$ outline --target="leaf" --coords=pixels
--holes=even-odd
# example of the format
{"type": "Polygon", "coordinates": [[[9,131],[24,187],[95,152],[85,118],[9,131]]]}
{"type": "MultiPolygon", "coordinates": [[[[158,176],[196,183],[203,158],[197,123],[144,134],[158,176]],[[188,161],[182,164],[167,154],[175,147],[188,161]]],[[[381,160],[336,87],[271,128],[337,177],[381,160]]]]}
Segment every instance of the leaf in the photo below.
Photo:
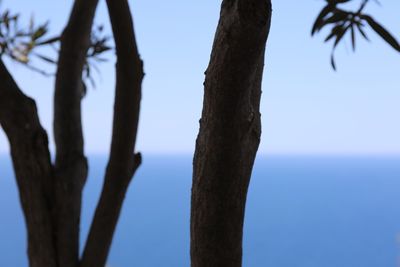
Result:
{"type": "Polygon", "coordinates": [[[47,26],[46,24],[42,26],[41,26],[33,33],[31,37],[33,39],[31,40],[36,40],[43,36],[47,33],[48,29],[47,31],[47,26]]]}
{"type": "Polygon", "coordinates": [[[343,21],[349,16],[349,13],[346,12],[341,10],[336,10],[334,14],[323,22],[321,26],[322,26],[321,28],[326,25],[331,23],[335,23],[343,21]]]}
{"type": "Polygon", "coordinates": [[[59,41],[60,39],[60,37],[52,37],[54,38],[50,38],[44,41],[38,42],[37,41],[36,46],[40,46],[54,43],[59,41]]]}
{"type": "Polygon", "coordinates": [[[328,0],[329,3],[336,4],[345,3],[350,1],[352,0],[328,0]]]}
{"type": "Polygon", "coordinates": [[[10,18],[10,20],[17,21],[19,17],[19,14],[17,14],[13,16],[10,18]]]}
{"type": "MultiPolygon", "coordinates": [[[[98,74],[100,75],[101,73],[99,69],[96,64],[95,65],[92,61],[91,66],[97,73],[98,74]]],[[[92,74],[91,76],[93,76],[92,74]]]]}
{"type": "Polygon", "coordinates": [[[15,37],[26,37],[30,35],[30,34],[27,33],[22,30],[18,30],[20,31],[16,31],[15,37]]]}
{"type": "Polygon", "coordinates": [[[18,51],[14,51],[13,58],[14,59],[19,62],[25,64],[27,64],[29,61],[29,59],[27,55],[23,53],[21,53],[18,51]]]}
{"type": "Polygon", "coordinates": [[[333,30],[325,39],[324,42],[327,42],[335,36],[336,36],[336,34],[333,30]]]}
{"type": "Polygon", "coordinates": [[[355,44],[355,34],[354,27],[352,24],[350,28],[351,30],[351,38],[352,48],[354,52],[356,47],[355,44]]]}
{"type": "Polygon", "coordinates": [[[339,32],[343,30],[343,24],[339,24],[332,28],[331,32],[326,38],[324,41],[326,42],[333,38],[333,37],[338,35],[339,33],[339,32]]]}
{"type": "Polygon", "coordinates": [[[10,26],[9,22],[10,24],[9,15],[9,11],[6,11],[3,16],[3,22],[5,25],[8,32],[10,27],[10,26]]]}
{"type": "Polygon", "coordinates": [[[334,54],[332,50],[331,58],[330,62],[332,67],[334,70],[335,72],[336,70],[336,66],[334,58],[334,54]]]}
{"type": "Polygon", "coordinates": [[[35,16],[31,15],[29,24],[29,28],[30,32],[32,32],[34,27],[34,17],[35,16]]]}
{"type": "MultiPolygon", "coordinates": [[[[91,84],[92,88],[96,88],[96,84],[95,81],[91,75],[90,77],[88,77],[89,80],[91,84]]],[[[85,93],[86,95],[86,92],[85,93]]]]}
{"type": "Polygon", "coordinates": [[[6,10],[3,15],[3,20],[8,20],[9,14],[9,10],[6,10]]]}
{"type": "Polygon", "coordinates": [[[316,19],[312,28],[311,34],[312,36],[321,29],[322,25],[323,21],[324,23],[324,18],[334,9],[334,5],[330,4],[328,4],[322,9],[320,13],[316,19]]]}
{"type": "Polygon", "coordinates": [[[371,17],[367,15],[362,15],[361,18],[365,20],[377,34],[381,36],[385,41],[397,51],[400,52],[400,45],[394,37],[383,27],[379,24],[371,17]]]}
{"type": "Polygon", "coordinates": [[[36,56],[42,60],[43,60],[49,63],[55,64],[58,63],[54,60],[46,56],[41,55],[39,54],[35,54],[35,56],[36,56]]]}
{"type": "Polygon", "coordinates": [[[369,41],[369,38],[368,37],[362,28],[363,27],[365,27],[361,24],[356,24],[359,32],[360,32],[360,33],[364,38],[365,39],[368,41],[369,41]]]}
{"type": "Polygon", "coordinates": [[[342,28],[338,31],[334,45],[335,48],[343,37],[346,32],[350,27],[350,26],[349,24],[346,28],[342,28]]]}
{"type": "Polygon", "coordinates": [[[81,98],[84,98],[86,96],[87,92],[87,88],[86,84],[82,79],[81,82],[81,87],[82,85],[81,90],[81,98]]]}
{"type": "Polygon", "coordinates": [[[90,77],[91,76],[91,72],[90,65],[86,62],[84,67],[85,77],[86,78],[90,77]]]}

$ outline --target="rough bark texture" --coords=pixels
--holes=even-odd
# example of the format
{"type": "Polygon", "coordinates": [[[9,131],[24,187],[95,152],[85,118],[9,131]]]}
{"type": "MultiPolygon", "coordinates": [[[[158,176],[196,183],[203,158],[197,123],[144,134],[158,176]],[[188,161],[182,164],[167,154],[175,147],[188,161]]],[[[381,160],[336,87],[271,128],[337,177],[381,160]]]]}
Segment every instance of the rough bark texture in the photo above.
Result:
{"type": "Polygon", "coordinates": [[[270,27],[271,11],[271,2],[267,0],[224,0],[221,7],[220,18],[216,33],[209,65],[206,71],[204,102],[199,134],[197,138],[194,162],[191,215],[191,267],[239,267],[242,263],[242,246],[243,224],[247,191],[254,161],[260,140],[261,130],[260,114],[259,110],[265,47],[270,27]]]}
{"type": "Polygon", "coordinates": [[[142,63],[137,48],[131,14],[127,0],[107,0],[107,4],[115,41],[116,45],[117,59],[116,70],[116,89],[114,109],[113,130],[112,141],[110,155],[101,196],[96,210],[82,259],[81,267],[105,266],[106,261],[112,241],[113,234],[117,223],[124,198],[130,182],[135,172],[141,163],[141,154],[134,154],[139,116],[141,93],[141,85],[144,73],[142,63]]]}
{"type": "Polygon", "coordinates": [[[23,94],[0,59],[0,123],[6,134],[9,140],[15,173],[18,186],[21,203],[24,213],[28,235],[28,251],[30,267],[57,267],[57,261],[51,212],[54,198],[52,189],[53,181],[53,172],[48,149],[48,142],[47,135],[40,123],[37,113],[35,101],[23,94]]]}
{"type": "Polygon", "coordinates": [[[55,177],[55,184],[56,206],[54,216],[56,231],[58,262],[59,267],[77,267],[79,263],[79,230],[81,207],[81,199],[82,191],[87,175],[87,161],[84,155],[83,146],[83,138],[81,120],[81,99],[83,94],[82,81],[82,72],[90,42],[90,36],[95,12],[98,0],[76,0],[73,7],[68,23],[61,37],[61,47],[59,57],[55,88],[54,107],[54,134],[56,146],[55,177]]]}
{"type": "Polygon", "coordinates": [[[31,267],[104,267],[106,261],[113,235],[128,186],[135,172],[141,163],[141,154],[134,154],[139,116],[141,93],[141,83],[144,76],[142,62],[138,53],[129,6],[126,0],[107,0],[117,50],[116,83],[112,144],[103,189],[81,261],[79,259],[79,230],[82,192],[87,176],[87,161],[84,155],[81,119],[81,101],[83,94],[82,73],[90,43],[90,36],[95,12],[98,0],[75,0],[73,9],[62,35],[55,87],[54,108],[54,131],[56,147],[56,157],[54,169],[51,163],[47,135],[41,126],[37,114],[35,102],[23,94],[0,59],[0,124],[8,136],[23,209],[28,230],[28,241],[29,261],[31,267]]]}

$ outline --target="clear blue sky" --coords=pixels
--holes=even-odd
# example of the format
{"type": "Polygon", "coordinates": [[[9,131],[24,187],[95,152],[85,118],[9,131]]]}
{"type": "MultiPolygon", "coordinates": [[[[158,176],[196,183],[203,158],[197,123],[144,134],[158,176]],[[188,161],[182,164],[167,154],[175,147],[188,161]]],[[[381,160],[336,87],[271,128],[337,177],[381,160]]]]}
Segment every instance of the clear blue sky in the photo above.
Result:
{"type": "MultiPolygon", "coordinates": [[[[323,36],[310,38],[310,27],[324,1],[320,0],[308,0],[304,1],[289,0],[285,1],[273,1],[273,16],[271,34],[268,42],[263,87],[262,110],[263,133],[260,153],[310,154],[400,154],[400,55],[370,32],[371,43],[359,42],[356,54],[352,54],[349,43],[340,46],[337,52],[338,73],[333,72],[329,64],[330,45],[322,44],[323,36]]],[[[143,86],[143,100],[137,149],[145,153],[193,153],[202,104],[204,71],[207,66],[213,38],[218,18],[220,1],[210,0],[194,1],[172,0],[168,1],[136,0],[131,2],[140,52],[145,64],[146,75],[143,86]]],[[[86,151],[90,153],[103,153],[108,151],[110,139],[114,85],[114,60],[110,54],[111,61],[101,66],[101,77],[97,79],[98,87],[90,91],[83,102],[83,116],[86,151]]],[[[18,64],[7,62],[8,67],[23,90],[37,100],[42,123],[51,135],[52,114],[53,80],[28,71],[18,64]]],[[[60,32],[67,19],[73,1],[36,0],[3,0],[2,6],[23,14],[28,19],[32,13],[37,21],[51,21],[52,33],[60,32]]],[[[382,7],[371,4],[370,11],[400,39],[400,1],[382,0],[382,7]]],[[[109,30],[105,1],[101,1],[96,19],[97,23],[105,24],[109,30]]],[[[0,152],[9,151],[4,134],[0,132],[0,152]]]]}

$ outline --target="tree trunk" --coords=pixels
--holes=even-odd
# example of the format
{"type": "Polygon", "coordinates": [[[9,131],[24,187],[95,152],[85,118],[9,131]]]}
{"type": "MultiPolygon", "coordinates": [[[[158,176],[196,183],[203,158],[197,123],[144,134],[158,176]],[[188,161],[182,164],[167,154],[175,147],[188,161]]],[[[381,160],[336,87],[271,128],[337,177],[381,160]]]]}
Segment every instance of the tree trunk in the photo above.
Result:
{"type": "Polygon", "coordinates": [[[56,207],[54,217],[56,232],[58,263],[60,267],[79,267],[79,237],[82,191],[87,177],[88,167],[84,153],[81,117],[81,100],[83,96],[82,70],[86,61],[87,51],[90,45],[90,38],[94,16],[98,0],[75,0],[74,5],[68,23],[61,36],[61,46],[57,69],[54,102],[54,133],[56,148],[55,173],[55,183],[56,207]]]}
{"type": "Polygon", "coordinates": [[[247,191],[253,166],[261,135],[260,107],[261,86],[264,63],[265,46],[269,31],[272,10],[270,0],[224,0],[221,7],[220,18],[214,42],[209,65],[206,71],[204,101],[199,134],[197,138],[194,162],[191,213],[191,267],[239,267],[242,263],[242,241],[244,216],[247,191]]]}
{"type": "Polygon", "coordinates": [[[6,134],[9,140],[13,162],[22,208],[23,208],[28,235],[28,254],[31,267],[57,267],[57,255],[55,247],[54,230],[52,223],[52,214],[54,199],[52,187],[53,183],[53,173],[48,146],[48,141],[46,133],[40,124],[35,103],[32,99],[23,94],[0,59],[0,123],[6,134]]]}

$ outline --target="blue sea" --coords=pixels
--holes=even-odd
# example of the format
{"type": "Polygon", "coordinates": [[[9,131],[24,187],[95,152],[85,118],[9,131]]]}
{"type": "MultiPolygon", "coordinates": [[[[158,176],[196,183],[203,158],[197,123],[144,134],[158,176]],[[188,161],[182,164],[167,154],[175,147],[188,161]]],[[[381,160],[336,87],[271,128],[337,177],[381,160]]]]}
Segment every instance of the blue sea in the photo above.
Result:
{"type": "MultiPolygon", "coordinates": [[[[400,267],[400,157],[267,156],[259,156],[256,162],[249,190],[245,222],[243,267],[400,267]]],[[[192,156],[144,156],[144,162],[134,179],[128,192],[109,258],[109,267],[182,267],[189,266],[189,228],[191,173],[192,156]]],[[[0,156],[0,266],[27,267],[26,250],[26,234],[10,161],[7,156],[0,156]]],[[[84,191],[82,226],[82,243],[85,238],[102,183],[106,160],[106,156],[90,156],[90,175],[84,191]]]]}

